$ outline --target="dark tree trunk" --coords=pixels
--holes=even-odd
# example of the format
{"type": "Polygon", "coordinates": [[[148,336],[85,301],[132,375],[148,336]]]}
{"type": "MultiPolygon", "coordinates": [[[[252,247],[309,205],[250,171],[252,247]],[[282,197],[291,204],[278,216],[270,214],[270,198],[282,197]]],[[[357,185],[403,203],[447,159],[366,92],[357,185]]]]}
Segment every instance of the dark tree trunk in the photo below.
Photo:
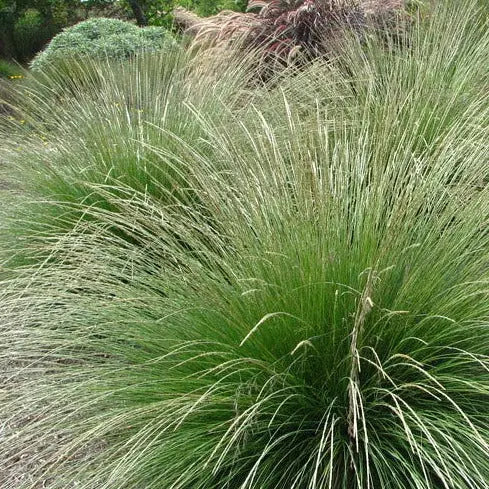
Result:
{"type": "Polygon", "coordinates": [[[137,0],[128,0],[128,2],[133,12],[136,19],[137,24],[140,26],[146,26],[147,24],[147,19],[143,11],[141,6],[137,0]]]}

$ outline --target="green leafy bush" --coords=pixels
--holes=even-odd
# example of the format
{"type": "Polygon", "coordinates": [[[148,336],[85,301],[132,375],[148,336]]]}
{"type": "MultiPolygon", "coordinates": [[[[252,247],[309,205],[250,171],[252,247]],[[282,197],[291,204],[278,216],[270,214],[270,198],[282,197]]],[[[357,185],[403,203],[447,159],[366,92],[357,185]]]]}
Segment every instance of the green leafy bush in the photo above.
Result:
{"type": "Polygon", "coordinates": [[[52,36],[60,30],[60,27],[54,23],[47,23],[38,10],[34,9],[27,9],[20,18],[16,21],[13,32],[13,40],[15,44],[16,54],[17,58],[21,60],[27,60],[35,53],[42,49],[52,36]]]}
{"type": "Polygon", "coordinates": [[[53,38],[44,51],[37,55],[31,64],[32,70],[42,70],[59,62],[72,58],[92,56],[98,58],[121,59],[127,58],[138,53],[159,50],[171,43],[171,37],[165,29],[157,27],[140,28],[130,23],[114,19],[97,18],[82,22],[65,30],[53,38]]]}
{"type": "Polygon", "coordinates": [[[17,64],[1,59],[0,60],[0,78],[15,79],[23,76],[23,70],[17,64]]]}
{"type": "Polygon", "coordinates": [[[23,62],[30,60],[47,42],[65,26],[70,25],[83,18],[83,12],[88,4],[83,0],[0,0],[0,56],[16,59],[23,62]]]}
{"type": "Polygon", "coordinates": [[[353,42],[339,60],[316,64],[296,76],[284,75],[272,85],[250,90],[240,70],[218,71],[215,64],[205,69],[184,60],[121,63],[126,76],[110,72],[100,92],[50,103],[48,98],[38,101],[51,119],[34,117],[3,134],[1,155],[19,187],[0,205],[0,377],[6,386],[0,399],[2,483],[15,487],[20,469],[27,477],[26,487],[142,489],[487,489],[489,438],[489,190],[487,165],[489,33],[473,0],[442,2],[417,28],[408,50],[384,50],[383,41],[353,42]]]}

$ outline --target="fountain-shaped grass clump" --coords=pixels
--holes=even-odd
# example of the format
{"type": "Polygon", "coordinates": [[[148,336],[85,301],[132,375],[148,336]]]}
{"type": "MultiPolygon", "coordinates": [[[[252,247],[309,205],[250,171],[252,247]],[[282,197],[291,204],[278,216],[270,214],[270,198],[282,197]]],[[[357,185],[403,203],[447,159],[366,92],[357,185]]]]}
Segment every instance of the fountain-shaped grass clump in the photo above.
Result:
{"type": "Polygon", "coordinates": [[[146,85],[153,75],[139,68],[136,85],[111,78],[97,95],[67,98],[52,113],[12,128],[4,144],[16,189],[2,207],[0,326],[2,387],[0,400],[2,473],[6,486],[66,488],[191,489],[485,489],[489,478],[489,256],[487,164],[489,34],[472,1],[446,2],[419,23],[403,49],[353,42],[336,63],[315,64],[301,74],[283,76],[273,87],[249,88],[238,69],[197,71],[188,59],[158,84],[146,85]],[[112,91],[115,102],[95,103],[99,94],[112,91]],[[49,145],[34,140],[41,126],[49,145]],[[16,150],[15,141],[25,141],[26,152],[16,150]],[[153,100],[144,87],[158,86],[153,100]],[[15,481],[21,466],[25,475],[22,484],[15,481]],[[73,125],[64,123],[73,107],[73,125]]]}

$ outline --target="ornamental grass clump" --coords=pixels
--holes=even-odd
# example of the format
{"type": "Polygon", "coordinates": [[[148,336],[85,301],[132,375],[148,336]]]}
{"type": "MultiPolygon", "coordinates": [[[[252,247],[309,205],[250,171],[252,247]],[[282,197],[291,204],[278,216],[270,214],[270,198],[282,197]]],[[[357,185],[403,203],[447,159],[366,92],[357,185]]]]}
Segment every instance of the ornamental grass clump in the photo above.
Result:
{"type": "MultiPolygon", "coordinates": [[[[221,83],[216,84],[217,61],[204,67],[190,59],[180,48],[176,47],[163,53],[148,53],[123,61],[95,60],[73,60],[70,65],[70,72],[76,71],[81,75],[69,80],[63,71],[53,70],[48,75],[28,77],[25,82],[10,89],[8,106],[14,115],[0,120],[0,138],[3,144],[0,159],[0,178],[29,198],[29,203],[23,201],[19,208],[20,214],[40,213],[30,225],[36,234],[71,231],[81,219],[93,219],[84,208],[113,209],[115,204],[108,196],[124,193],[126,187],[149,195],[163,203],[177,198],[188,203],[198,198],[188,180],[191,176],[181,161],[185,154],[181,147],[183,140],[193,147],[186,152],[208,145],[203,138],[205,134],[198,119],[193,115],[196,109],[213,115],[221,123],[225,122],[225,106],[236,104],[236,87],[245,78],[238,76],[245,68],[237,68],[232,75],[223,73],[221,83]]],[[[25,223],[16,217],[5,237],[18,252],[7,251],[10,260],[27,258],[29,246],[17,238],[25,233],[25,223]]]]}
{"type": "MultiPolygon", "coordinates": [[[[166,139],[131,144],[132,151],[149,146],[157,159],[174,158],[194,197],[191,201],[169,191],[163,197],[121,174],[114,182],[107,167],[107,182],[80,171],[78,179],[86,184],[86,198],[94,194],[109,205],[101,206],[82,197],[66,200],[50,186],[28,187],[30,203],[18,190],[2,208],[0,326],[2,391],[0,396],[2,483],[7,487],[163,489],[486,489],[489,478],[489,264],[487,144],[489,109],[486,93],[489,35],[473,0],[444,3],[418,25],[408,51],[386,51],[371,38],[368,49],[354,42],[339,62],[314,65],[305,77],[287,78],[251,93],[234,84],[238,70],[216,78],[214,69],[186,81],[197,90],[204,85],[221,104],[191,104],[190,94],[181,124],[161,126],[166,139]],[[21,254],[18,243],[26,243],[36,260],[15,262],[10,251],[21,254]],[[72,207],[81,214],[78,220],[63,218],[72,207]],[[298,87],[307,78],[311,92],[301,93],[298,87]],[[199,136],[191,139],[183,129],[193,126],[199,136]],[[57,217],[39,227],[47,212],[57,217]],[[16,243],[4,238],[15,228],[16,243]]],[[[45,180],[54,168],[25,165],[26,174],[45,180]]],[[[67,150],[54,169],[73,163],[67,150]]],[[[169,90],[179,78],[172,74],[169,90]]]]}
{"type": "Polygon", "coordinates": [[[300,67],[318,59],[331,59],[340,56],[346,39],[353,36],[365,41],[371,31],[386,37],[390,42],[398,44],[411,24],[411,17],[420,14],[422,9],[418,3],[407,8],[412,3],[400,0],[249,0],[246,13],[225,10],[216,15],[206,18],[202,18],[180,6],[173,11],[176,25],[183,30],[185,35],[193,39],[192,43],[195,48],[220,54],[230,49],[240,49],[244,51],[254,51],[261,70],[256,69],[256,75],[266,79],[276,70],[294,64],[300,67]]]}

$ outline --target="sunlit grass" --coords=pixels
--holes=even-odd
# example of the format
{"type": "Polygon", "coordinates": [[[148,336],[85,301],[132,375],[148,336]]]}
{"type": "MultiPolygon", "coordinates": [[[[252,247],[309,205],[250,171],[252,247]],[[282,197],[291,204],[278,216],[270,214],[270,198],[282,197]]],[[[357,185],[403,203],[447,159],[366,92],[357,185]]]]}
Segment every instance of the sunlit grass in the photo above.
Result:
{"type": "Polygon", "coordinates": [[[414,28],[408,47],[386,50],[373,39],[367,44],[352,43],[334,63],[317,63],[302,74],[283,76],[271,87],[250,88],[241,69],[195,71],[192,61],[178,57],[171,64],[127,65],[127,78],[108,76],[93,96],[73,94],[46,118],[46,96],[26,124],[11,126],[3,144],[12,169],[11,180],[24,190],[2,208],[1,361],[4,384],[0,400],[0,413],[5,427],[0,449],[7,468],[24,455],[33,463],[27,488],[46,480],[47,487],[178,489],[486,489],[489,478],[489,274],[488,103],[486,93],[489,34],[472,1],[449,2],[414,28]],[[34,140],[41,128],[49,146],[34,140]]]}

